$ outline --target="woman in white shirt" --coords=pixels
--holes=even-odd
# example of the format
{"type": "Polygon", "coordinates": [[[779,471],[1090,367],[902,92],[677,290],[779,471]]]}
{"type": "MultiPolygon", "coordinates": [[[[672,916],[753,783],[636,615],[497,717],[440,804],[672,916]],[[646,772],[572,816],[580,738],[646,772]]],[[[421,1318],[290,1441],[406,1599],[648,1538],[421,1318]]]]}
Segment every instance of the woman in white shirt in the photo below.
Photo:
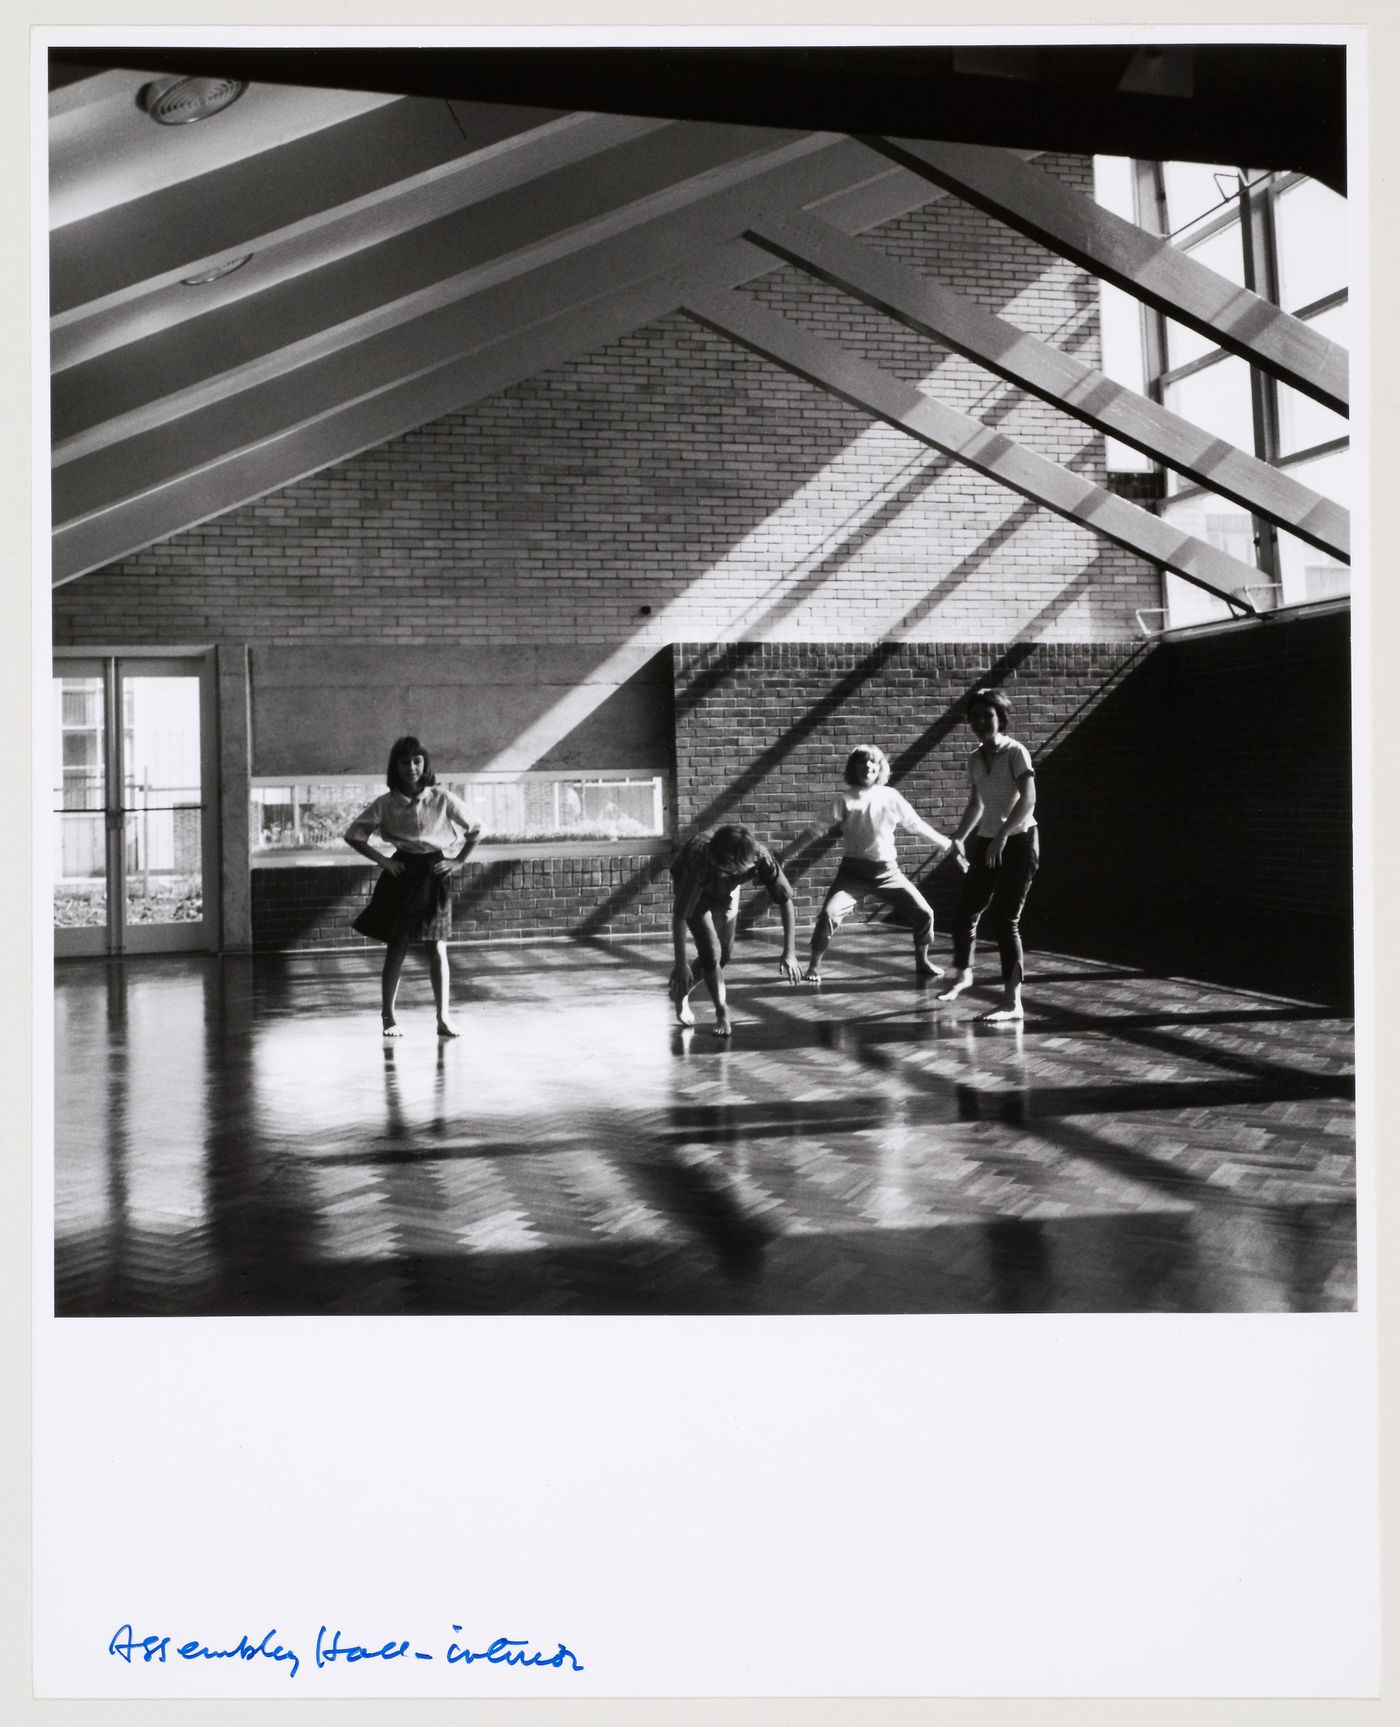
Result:
{"type": "Polygon", "coordinates": [[[969,798],[952,843],[966,872],[953,925],[955,978],[939,999],[954,1000],[974,983],[973,958],[978,924],[984,913],[999,947],[1002,975],[1002,997],[997,1007],[980,1017],[988,1021],[1021,1021],[1024,1015],[1021,995],[1025,961],[1018,922],[1039,864],[1039,837],[1035,819],[1036,785],[1033,764],[1025,746],[1008,735],[1009,707],[999,691],[983,688],[974,692],[969,702],[967,720],[980,745],[968,762],[969,798]]]}
{"type": "Polygon", "coordinates": [[[344,836],[347,844],[381,868],[368,904],[352,925],[358,932],[387,944],[380,992],[384,1038],[400,1037],[394,1008],[399,980],[409,945],[416,940],[424,943],[430,969],[439,1037],[457,1037],[460,1030],[448,1016],[449,972],[445,942],[451,931],[450,877],[472,849],[480,833],[460,799],[437,785],[427,752],[417,738],[409,736],[394,741],[385,778],[389,788],[354,819],[344,836]],[[368,843],[374,834],[395,848],[391,856],[368,843]]]}
{"type": "Polygon", "coordinates": [[[847,788],[833,803],[831,814],[842,830],[843,858],[814,925],[806,981],[820,984],[820,960],[840,924],[865,895],[872,894],[896,910],[913,929],[916,974],[922,977],[942,976],[930,952],[934,913],[923,895],[898,866],[895,837],[899,829],[917,833],[943,851],[951,848],[951,840],[924,821],[900,793],[887,784],[891,768],[884,751],[873,745],[859,745],[850,754],[843,773],[847,788]]]}

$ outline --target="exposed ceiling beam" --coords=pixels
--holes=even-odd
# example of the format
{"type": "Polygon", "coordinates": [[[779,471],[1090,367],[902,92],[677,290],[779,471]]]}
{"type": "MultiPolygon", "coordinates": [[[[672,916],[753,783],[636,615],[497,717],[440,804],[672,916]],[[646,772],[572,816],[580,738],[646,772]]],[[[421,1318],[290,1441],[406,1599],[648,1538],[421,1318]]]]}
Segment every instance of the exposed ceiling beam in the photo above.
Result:
{"type": "Polygon", "coordinates": [[[842,349],[801,329],[741,293],[711,292],[687,294],[682,310],[704,325],[1036,503],[1139,556],[1158,564],[1247,613],[1255,611],[1243,592],[1259,575],[1253,568],[1106,490],[842,349]]]}
{"type": "Polygon", "coordinates": [[[309,271],[274,280],[253,308],[245,297],[210,310],[205,316],[69,369],[53,378],[52,403],[55,461],[60,465],[162,425],[462,298],[485,285],[693,204],[836,142],[835,135],[795,135],[763,129],[670,126],[619,141],[600,155],[588,152],[534,181],[523,198],[514,187],[416,228],[399,245],[391,238],[309,271]],[[158,370],[144,349],[159,343],[158,370]]]}
{"type": "MultiPolygon", "coordinates": [[[[457,158],[470,147],[445,103],[394,102],[150,193],[55,230],[50,235],[51,314],[57,316],[132,292],[161,278],[189,274],[191,264],[249,250],[264,234],[310,220],[328,206],[337,206],[457,158]]],[[[482,119],[476,149],[537,126],[553,113],[497,107],[482,119]]]]}
{"type": "Polygon", "coordinates": [[[884,135],[862,135],[869,146],[1170,317],[1338,413],[1348,413],[1347,352],[1311,326],[1216,273],[1164,239],[1149,234],[1005,150],[976,145],[944,144],[884,135]]]}
{"type": "Polygon", "coordinates": [[[297,275],[407,235],[459,211],[526,186],[551,173],[672,125],[669,121],[588,114],[558,116],[481,143],[479,127],[471,127],[458,155],[408,177],[376,186],[346,201],[248,239],[255,256],[234,274],[191,290],[182,280],[226,258],[228,254],[193,256],[157,277],[131,283],[125,290],[75,307],[50,321],[51,366],[56,374],[132,342],[225,309],[297,275]]]}
{"type": "Polygon", "coordinates": [[[1107,434],[1112,435],[1345,562],[1349,557],[1349,513],[1276,469],[1214,436],[930,279],[900,265],[881,252],[800,211],[755,225],[749,237],[778,256],[1107,434]]]}
{"type": "MultiPolygon", "coordinates": [[[[499,236],[482,236],[476,266],[385,314],[375,307],[358,321],[334,305],[330,284],[307,284],[311,334],[195,391],[182,413],[159,402],[147,428],[54,468],[52,495],[56,528],[105,509],[126,494],[149,490],[380,389],[428,373],[480,345],[487,333],[504,332],[613,289],[617,282],[670,267],[696,250],[731,238],[743,225],[750,182],[771,183],[772,196],[809,184],[828,191],[833,183],[821,172],[811,181],[801,172],[806,161],[829,153],[837,186],[879,173],[878,160],[850,141],[827,135],[761,134],[769,146],[764,156],[742,156],[712,180],[714,153],[700,156],[701,172],[689,183],[662,172],[641,199],[611,203],[620,193],[608,174],[597,175],[594,219],[571,224],[567,199],[538,221],[533,201],[508,200],[499,236]],[[316,319],[336,316],[349,326],[319,331],[316,319]]],[[[725,149],[726,129],[697,128],[696,133],[725,149]]]]}
{"type": "Polygon", "coordinates": [[[675,310],[691,281],[733,287],[781,267],[772,255],[742,241],[725,242],[774,207],[816,207],[833,226],[856,231],[892,220],[943,196],[927,182],[883,163],[849,139],[836,139],[760,177],[589,248],[494,284],[477,295],[278,382],[272,401],[261,391],[181,423],[161,465],[142,462],[139,484],[118,460],[108,497],[92,509],[54,518],[53,580],[61,584],[584,353],[675,310]]]}

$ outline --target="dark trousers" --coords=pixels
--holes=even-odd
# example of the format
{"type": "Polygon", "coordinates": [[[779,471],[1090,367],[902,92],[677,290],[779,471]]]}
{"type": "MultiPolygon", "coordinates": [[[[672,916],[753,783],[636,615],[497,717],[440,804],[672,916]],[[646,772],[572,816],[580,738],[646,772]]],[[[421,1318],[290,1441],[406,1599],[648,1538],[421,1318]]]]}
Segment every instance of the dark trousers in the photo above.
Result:
{"type": "Polygon", "coordinates": [[[1015,834],[1006,840],[1001,863],[995,868],[987,866],[986,855],[990,840],[974,834],[966,844],[969,868],[963,879],[953,930],[955,968],[970,969],[980,920],[986,915],[988,929],[998,943],[1005,988],[1019,987],[1024,977],[1024,957],[1018,922],[1039,864],[1038,828],[1015,834]]]}
{"type": "Polygon", "coordinates": [[[844,857],[821,908],[818,923],[826,919],[828,939],[866,895],[873,895],[896,911],[912,930],[916,953],[921,953],[932,936],[934,915],[926,899],[912,881],[895,865],[867,859],[844,857]]]}

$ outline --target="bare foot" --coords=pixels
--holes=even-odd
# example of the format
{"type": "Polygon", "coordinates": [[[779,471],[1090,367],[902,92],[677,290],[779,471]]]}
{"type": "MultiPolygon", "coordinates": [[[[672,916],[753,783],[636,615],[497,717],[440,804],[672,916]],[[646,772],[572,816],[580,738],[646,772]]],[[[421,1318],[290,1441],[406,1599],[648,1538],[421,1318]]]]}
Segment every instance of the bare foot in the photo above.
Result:
{"type": "Polygon", "coordinates": [[[396,1039],[402,1037],[402,1032],[396,1021],[385,1021],[382,1028],[382,1037],[386,1039],[396,1039]]]}
{"type": "Polygon", "coordinates": [[[943,968],[934,963],[930,949],[925,949],[916,954],[916,977],[930,979],[937,978],[944,975],[943,968]]]}
{"type": "Polygon", "coordinates": [[[1022,1005],[1018,1002],[1010,1005],[1003,1005],[989,1012],[978,1017],[982,1023],[1020,1022],[1024,1020],[1024,1011],[1022,1005]]]}
{"type": "Polygon", "coordinates": [[[974,980],[972,971],[965,969],[957,973],[948,987],[939,993],[938,999],[944,1001],[950,1001],[955,999],[971,987],[974,980]]]}
{"type": "Polygon", "coordinates": [[[803,980],[809,983],[820,985],[822,981],[821,973],[816,962],[812,962],[803,974],[803,980]]]}
{"type": "Polygon", "coordinates": [[[692,1027],[695,1023],[695,1015],[687,997],[682,994],[673,993],[672,997],[677,1021],[681,1026],[692,1027]]]}
{"type": "Polygon", "coordinates": [[[437,1034],[439,1038],[458,1038],[461,1034],[461,1030],[455,1023],[447,1019],[439,1018],[437,1022],[437,1034]]]}
{"type": "Polygon", "coordinates": [[[727,1015],[718,1016],[715,1027],[715,1033],[717,1037],[726,1038],[731,1037],[733,1030],[732,1023],[727,1015]]]}

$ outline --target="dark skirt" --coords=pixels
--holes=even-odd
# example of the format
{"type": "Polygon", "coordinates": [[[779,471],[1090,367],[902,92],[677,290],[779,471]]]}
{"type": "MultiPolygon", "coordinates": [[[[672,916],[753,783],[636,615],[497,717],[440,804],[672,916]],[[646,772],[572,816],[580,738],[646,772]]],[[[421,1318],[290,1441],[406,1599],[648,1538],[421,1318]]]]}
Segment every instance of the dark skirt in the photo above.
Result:
{"type": "Polygon", "coordinates": [[[452,932],[451,897],[451,875],[435,875],[432,866],[444,856],[441,852],[407,853],[398,850],[394,857],[405,866],[397,877],[381,869],[369,902],[351,926],[359,933],[385,943],[397,941],[436,941],[448,939],[452,932]]]}

